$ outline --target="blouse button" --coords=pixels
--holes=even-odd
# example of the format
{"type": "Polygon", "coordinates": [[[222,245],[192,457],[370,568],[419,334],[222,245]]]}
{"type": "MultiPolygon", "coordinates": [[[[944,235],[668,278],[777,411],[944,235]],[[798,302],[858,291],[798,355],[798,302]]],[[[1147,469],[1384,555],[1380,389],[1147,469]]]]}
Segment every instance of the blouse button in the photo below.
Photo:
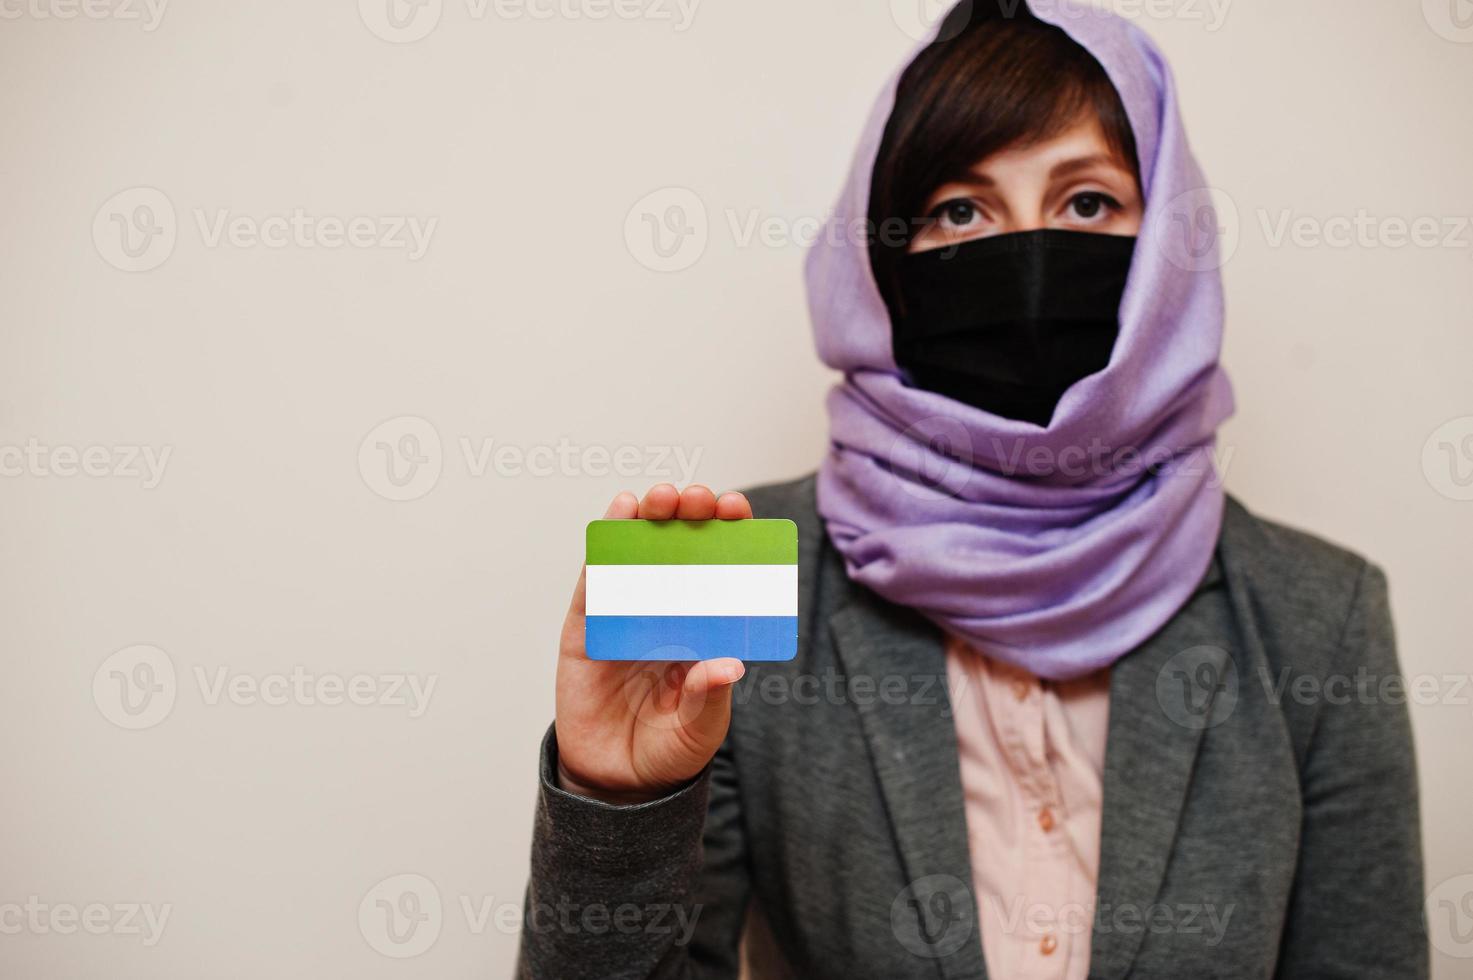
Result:
{"type": "Polygon", "coordinates": [[[1013,689],[1016,699],[1021,702],[1027,698],[1030,689],[1028,683],[1022,680],[1014,681],[1013,689]]]}
{"type": "Polygon", "coordinates": [[[1055,827],[1055,820],[1050,807],[1044,807],[1040,812],[1038,818],[1038,823],[1042,830],[1046,833],[1050,832],[1055,827]]]}
{"type": "Polygon", "coordinates": [[[1047,934],[1040,940],[1040,951],[1042,955],[1047,956],[1051,955],[1057,948],[1058,943],[1056,937],[1052,934],[1047,934]]]}

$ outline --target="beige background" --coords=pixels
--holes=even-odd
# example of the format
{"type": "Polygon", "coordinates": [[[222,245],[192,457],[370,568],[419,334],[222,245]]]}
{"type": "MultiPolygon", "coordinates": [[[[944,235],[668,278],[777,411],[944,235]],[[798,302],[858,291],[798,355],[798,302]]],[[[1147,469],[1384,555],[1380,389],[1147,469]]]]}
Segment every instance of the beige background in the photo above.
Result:
{"type": "MultiPolygon", "coordinates": [[[[597,20],[601,0],[560,0],[562,8],[428,0],[391,23],[386,0],[322,3],[176,0],[155,20],[142,1],[10,0],[0,6],[0,168],[4,198],[0,275],[0,635],[5,673],[0,689],[0,905],[46,904],[38,926],[0,910],[0,972],[9,977],[483,977],[509,974],[525,868],[537,742],[551,717],[554,640],[580,556],[582,526],[615,491],[681,475],[677,451],[718,489],[801,474],[823,447],[826,374],[812,357],[800,281],[801,237],[834,197],[868,104],[924,7],[838,0],[646,3],[597,20]],[[435,684],[425,706],[261,702],[293,669],[394,700],[393,674],[435,684]],[[407,946],[384,940],[378,900],[406,889],[442,909],[407,946]],[[690,199],[693,236],[668,260],[652,251],[644,218],[690,199]],[[378,244],[402,216],[435,223],[422,256],[378,244]],[[252,242],[296,209],[313,225],[278,248],[252,242]],[[389,481],[386,451],[425,459],[402,488],[389,481]],[[161,937],[123,907],[170,908],[161,937]],[[329,248],[353,217],[372,241],[329,248]],[[160,479],[149,478],[144,454],[169,454],[160,479]],[[99,932],[59,933],[84,914],[99,932]],[[633,475],[606,474],[609,452],[633,475]],[[380,954],[421,944],[415,960],[380,954]]],[[[1173,57],[1197,153],[1236,213],[1227,356],[1241,406],[1225,433],[1229,486],[1262,513],[1318,531],[1372,556],[1389,570],[1406,670],[1434,679],[1435,698],[1416,707],[1429,883],[1473,914],[1469,771],[1473,453],[1473,183],[1468,180],[1473,41],[1465,0],[1365,4],[1156,1],[1124,5],[1173,57]],[[1374,220],[1370,244],[1338,246],[1311,237],[1362,211],[1374,220]],[[1439,243],[1394,247],[1396,220],[1437,222],[1439,243]],[[1297,240],[1276,236],[1283,217],[1304,222],[1297,240]]],[[[1473,960],[1439,953],[1437,977],[1473,977],[1473,960]]],[[[1444,949],[1470,957],[1443,910],[1433,929],[1444,949]]]]}

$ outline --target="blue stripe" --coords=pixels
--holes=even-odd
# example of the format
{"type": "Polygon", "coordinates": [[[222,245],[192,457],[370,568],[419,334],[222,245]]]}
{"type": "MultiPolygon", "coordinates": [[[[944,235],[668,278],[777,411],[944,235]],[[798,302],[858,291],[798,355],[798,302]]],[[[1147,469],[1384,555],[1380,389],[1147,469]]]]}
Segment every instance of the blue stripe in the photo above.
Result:
{"type": "Polygon", "coordinates": [[[798,621],[795,616],[590,616],[586,620],[586,651],[589,658],[595,660],[642,660],[675,661],[704,660],[732,657],[748,661],[786,661],[796,657],[798,621]]]}

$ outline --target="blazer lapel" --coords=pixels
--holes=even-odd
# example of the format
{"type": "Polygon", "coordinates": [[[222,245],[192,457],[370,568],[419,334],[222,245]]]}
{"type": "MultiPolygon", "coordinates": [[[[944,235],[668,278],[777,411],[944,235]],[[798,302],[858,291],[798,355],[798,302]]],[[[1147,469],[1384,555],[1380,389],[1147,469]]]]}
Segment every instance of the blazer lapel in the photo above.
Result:
{"type": "Polygon", "coordinates": [[[1112,667],[1109,728],[1106,749],[1096,923],[1110,926],[1093,932],[1090,977],[1117,980],[1125,976],[1141,944],[1149,910],[1160,891],[1189,786],[1203,730],[1212,724],[1215,699],[1222,682],[1236,679],[1224,673],[1227,653],[1221,646],[1226,640],[1201,613],[1204,606],[1220,600],[1221,577],[1216,558],[1193,599],[1153,637],[1112,667]]]}
{"type": "MultiPolygon", "coordinates": [[[[1127,974],[1143,938],[1144,918],[1161,889],[1201,739],[1218,704],[1218,680],[1231,681],[1223,632],[1204,611],[1223,601],[1224,578],[1217,556],[1192,600],[1159,633],[1112,667],[1110,719],[1105,764],[1100,868],[1097,887],[1098,917],[1112,926],[1093,933],[1090,976],[1102,980],[1119,980],[1127,974]]],[[[800,561],[827,580],[836,611],[827,619],[844,672],[878,686],[886,677],[906,677],[907,693],[919,695],[896,705],[876,696],[853,697],[908,882],[948,875],[955,881],[945,892],[950,908],[977,921],[958,757],[940,630],[913,611],[887,603],[848,581],[838,556],[828,546],[812,499],[811,478],[802,490],[800,561]],[[920,685],[932,678],[933,697],[920,694],[920,685]]],[[[934,960],[945,980],[986,980],[979,926],[956,952],[934,960]]],[[[816,596],[803,596],[805,616],[822,607],[816,596]]],[[[1231,527],[1237,505],[1229,499],[1226,521],[1231,527]]]]}
{"type": "Polygon", "coordinates": [[[856,681],[867,686],[865,696],[852,696],[891,823],[907,882],[915,891],[917,924],[933,945],[923,951],[946,980],[985,980],[977,905],[972,893],[969,851],[955,731],[947,685],[947,671],[940,631],[913,611],[883,602],[866,589],[850,587],[849,601],[828,618],[840,661],[853,691],[856,681]],[[969,928],[966,936],[949,941],[944,929],[969,928]],[[884,696],[887,683],[903,691],[904,697],[884,696]]]}

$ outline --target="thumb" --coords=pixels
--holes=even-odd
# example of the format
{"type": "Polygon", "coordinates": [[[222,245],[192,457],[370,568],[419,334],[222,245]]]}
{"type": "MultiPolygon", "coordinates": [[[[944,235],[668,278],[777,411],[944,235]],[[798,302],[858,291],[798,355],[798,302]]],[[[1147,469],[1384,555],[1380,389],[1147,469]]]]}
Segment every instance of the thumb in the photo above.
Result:
{"type": "Polygon", "coordinates": [[[678,712],[682,728],[691,742],[714,750],[724,739],[729,726],[733,685],[745,675],[745,667],[741,661],[733,658],[724,658],[715,660],[698,662],[691,667],[682,685],[681,700],[678,712]]]}

